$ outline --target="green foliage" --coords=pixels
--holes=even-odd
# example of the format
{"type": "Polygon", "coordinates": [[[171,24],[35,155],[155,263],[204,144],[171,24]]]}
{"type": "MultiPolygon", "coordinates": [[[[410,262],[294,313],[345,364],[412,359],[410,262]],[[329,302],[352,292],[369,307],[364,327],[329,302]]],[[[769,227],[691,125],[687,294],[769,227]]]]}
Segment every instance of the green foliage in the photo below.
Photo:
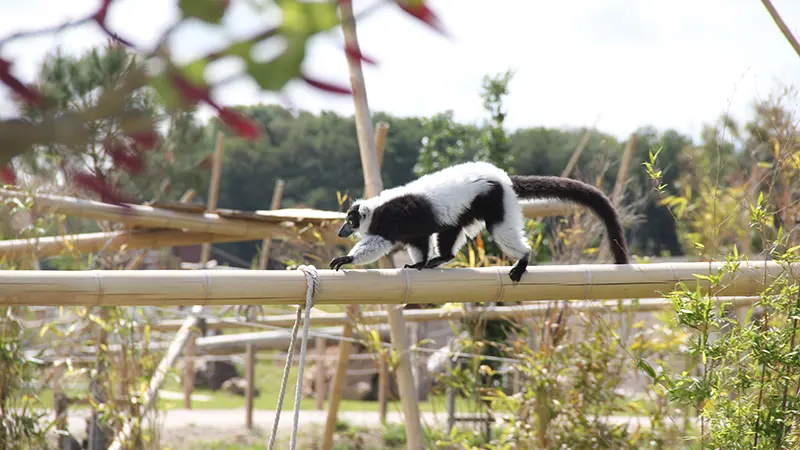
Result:
{"type": "Polygon", "coordinates": [[[44,447],[46,434],[48,430],[47,415],[42,409],[37,397],[36,380],[40,364],[35,358],[25,355],[26,337],[22,322],[14,313],[13,307],[0,308],[0,448],[9,449],[32,450],[44,447]]]}
{"type": "Polygon", "coordinates": [[[576,329],[566,329],[566,318],[559,314],[511,340],[506,353],[520,360],[509,369],[520,373],[521,390],[509,393],[503,386],[480,387],[480,381],[469,370],[456,369],[441,379],[443,383],[463,393],[477,392],[493,413],[504,419],[489,442],[474,442],[474,434],[467,431],[454,431],[448,436],[438,436],[439,444],[470,448],[504,449],[510,448],[679,448],[680,433],[663,421],[670,411],[668,404],[630,398],[617,390],[626,374],[638,367],[647,372],[654,372],[645,359],[658,360],[675,351],[681,342],[670,334],[636,325],[628,329],[629,349],[624,352],[620,347],[620,337],[612,330],[619,327],[620,322],[613,320],[614,315],[601,313],[584,317],[584,325],[576,329]],[[625,424],[608,423],[608,418],[619,415],[638,415],[648,419],[650,429],[631,432],[625,424]],[[581,334],[579,340],[569,334],[581,334]]]}
{"type": "Polygon", "coordinates": [[[457,124],[453,118],[453,111],[449,110],[445,112],[437,114],[429,118],[422,119],[423,138],[421,140],[422,146],[419,150],[419,154],[413,173],[418,176],[437,171],[455,164],[471,160],[480,150],[479,137],[480,130],[476,126],[457,124]]]}
{"type": "Polygon", "coordinates": [[[506,113],[503,107],[503,98],[509,94],[508,85],[513,75],[510,70],[493,77],[485,76],[482,87],[483,91],[481,95],[484,109],[490,117],[488,125],[481,137],[482,146],[476,157],[481,160],[488,161],[510,173],[514,173],[514,162],[508,137],[504,125],[506,113]]]}

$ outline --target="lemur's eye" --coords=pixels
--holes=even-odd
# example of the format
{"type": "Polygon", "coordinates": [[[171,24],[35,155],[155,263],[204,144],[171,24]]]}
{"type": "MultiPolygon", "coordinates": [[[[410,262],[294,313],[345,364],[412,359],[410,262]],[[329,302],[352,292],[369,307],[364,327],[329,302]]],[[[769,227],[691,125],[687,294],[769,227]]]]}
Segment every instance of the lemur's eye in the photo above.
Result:
{"type": "Polygon", "coordinates": [[[347,224],[350,226],[354,226],[354,223],[352,219],[347,219],[347,224]]]}

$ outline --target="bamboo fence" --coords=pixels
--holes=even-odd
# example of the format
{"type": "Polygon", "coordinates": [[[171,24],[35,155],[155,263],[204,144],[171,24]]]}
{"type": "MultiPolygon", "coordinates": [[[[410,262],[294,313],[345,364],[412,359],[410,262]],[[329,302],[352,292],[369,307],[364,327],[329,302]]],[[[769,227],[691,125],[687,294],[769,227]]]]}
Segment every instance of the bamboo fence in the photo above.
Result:
{"type": "MultiPolygon", "coordinates": [[[[399,269],[319,270],[320,287],[316,305],[363,304],[439,304],[454,302],[580,300],[601,300],[654,297],[674,290],[680,282],[709,292],[709,281],[695,275],[717,274],[723,267],[723,263],[662,263],[624,265],[602,264],[580,265],[543,265],[529,267],[521,282],[514,284],[508,277],[509,267],[411,270],[399,269]]],[[[300,304],[305,297],[306,281],[302,271],[216,271],[212,270],[178,271],[143,270],[137,271],[0,271],[0,305],[103,306],[174,305],[285,304],[300,304]]],[[[777,277],[788,276],[795,280],[800,273],[800,266],[761,261],[741,264],[734,273],[722,273],[720,286],[712,293],[719,296],[755,296],[777,277]]]]}
{"type": "MultiPolygon", "coordinates": [[[[430,322],[480,318],[485,320],[508,319],[539,316],[558,307],[548,303],[543,303],[475,309],[449,308],[445,309],[441,308],[403,311],[405,322],[430,322]]],[[[636,300],[625,300],[621,302],[614,300],[596,301],[592,300],[571,302],[569,306],[570,310],[578,312],[622,311],[649,312],[656,311],[671,307],[672,303],[666,298],[644,298],[636,300]]],[[[274,327],[292,327],[296,318],[295,313],[262,317],[253,322],[243,322],[232,320],[206,319],[206,325],[209,330],[225,330],[247,328],[255,325],[274,327]]],[[[354,321],[345,313],[326,313],[314,310],[310,317],[312,327],[345,325],[354,321]]],[[[388,323],[386,311],[370,311],[361,313],[355,320],[359,325],[375,325],[388,323]]],[[[160,322],[150,324],[149,328],[155,331],[165,332],[178,331],[184,320],[165,320],[160,322]]],[[[735,307],[751,305],[758,297],[746,296],[744,297],[721,297],[716,300],[729,302],[735,307]]]]}

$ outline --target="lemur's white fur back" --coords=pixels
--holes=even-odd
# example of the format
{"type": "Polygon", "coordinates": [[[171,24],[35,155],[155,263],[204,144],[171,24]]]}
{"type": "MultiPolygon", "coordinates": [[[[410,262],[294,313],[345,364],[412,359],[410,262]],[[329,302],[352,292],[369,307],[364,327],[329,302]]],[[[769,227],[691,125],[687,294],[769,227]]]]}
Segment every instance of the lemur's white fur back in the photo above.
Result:
{"type": "MultiPolygon", "coordinates": [[[[394,198],[407,194],[414,194],[422,196],[430,201],[437,219],[445,223],[456,223],[461,214],[469,208],[475,197],[488,191],[491,187],[490,182],[500,183],[505,189],[505,197],[517,201],[510,178],[503,170],[484,162],[468,162],[449,167],[435,173],[425,175],[403,186],[384,190],[378,196],[358,201],[370,210],[394,198]]],[[[365,221],[360,228],[365,231],[368,227],[371,217],[367,217],[365,221]]]]}

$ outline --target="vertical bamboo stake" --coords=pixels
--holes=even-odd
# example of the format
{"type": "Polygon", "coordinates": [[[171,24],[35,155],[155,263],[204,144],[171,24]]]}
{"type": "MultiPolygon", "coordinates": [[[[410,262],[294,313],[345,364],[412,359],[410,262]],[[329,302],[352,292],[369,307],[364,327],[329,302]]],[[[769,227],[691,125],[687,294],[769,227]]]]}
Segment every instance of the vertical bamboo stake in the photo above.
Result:
{"type": "MultiPolygon", "coordinates": [[[[198,325],[198,316],[203,313],[204,306],[200,305],[194,305],[185,321],[170,344],[165,355],[160,362],[150,382],[148,391],[144,394],[144,400],[140,408],[140,416],[144,416],[150,408],[157,397],[158,392],[163,385],[168,370],[172,367],[182,351],[187,345],[184,369],[184,374],[189,373],[188,383],[184,375],[184,408],[191,409],[191,395],[194,383],[194,367],[193,362],[196,333],[193,329],[198,325]]],[[[223,133],[219,131],[218,136],[216,153],[219,157],[214,159],[212,171],[217,174],[216,181],[213,172],[210,187],[210,196],[214,198],[214,208],[216,205],[216,201],[219,185],[220,166],[222,162],[222,156],[223,133]]],[[[130,437],[130,423],[126,422],[122,429],[116,436],[108,450],[121,450],[124,440],[130,437]]],[[[190,189],[181,197],[180,203],[190,203],[197,192],[190,189]]],[[[129,264],[128,269],[135,269],[142,262],[144,253],[141,253],[142,259],[136,259],[129,264]]],[[[203,260],[201,255],[201,266],[205,266],[206,260],[203,260]]],[[[134,366],[138,373],[138,366],[134,366]]]]}
{"type": "MultiPolygon", "coordinates": [[[[360,59],[348,53],[347,58],[353,94],[358,141],[365,182],[365,196],[369,197],[379,194],[383,188],[377,154],[360,59]]],[[[419,408],[414,391],[414,385],[408,353],[408,343],[401,307],[387,307],[393,347],[399,356],[397,371],[398,385],[405,418],[407,442],[407,449],[422,449],[422,432],[419,414],[419,408]]],[[[346,340],[340,343],[339,359],[333,383],[323,438],[322,450],[331,450],[342,387],[345,379],[350,347],[350,342],[346,340]]],[[[342,27],[346,45],[357,52],[359,48],[351,0],[339,1],[342,19],[342,27]]],[[[348,338],[352,336],[352,326],[344,326],[342,335],[348,338]]],[[[348,315],[353,318],[358,312],[358,308],[354,305],[347,308],[348,315]]]]}
{"type": "Polygon", "coordinates": [[[593,129],[589,129],[585,131],[585,132],[581,140],[572,155],[561,175],[561,177],[567,177],[572,171],[577,163],[579,157],[585,148],[588,144],[593,129]]]}
{"type": "Polygon", "coordinates": [[[253,429],[253,410],[255,386],[254,387],[255,379],[255,350],[253,344],[247,344],[246,349],[246,381],[247,385],[246,400],[246,427],[249,431],[253,429]]]}
{"type": "Polygon", "coordinates": [[[376,124],[375,135],[375,145],[379,167],[382,167],[383,158],[384,154],[384,149],[388,136],[389,124],[381,121],[376,124]]]}
{"type": "Polygon", "coordinates": [[[380,356],[378,361],[379,365],[379,380],[378,393],[379,411],[381,424],[386,424],[388,408],[388,367],[387,355],[382,353],[380,356]]]}
{"type": "MultiPolygon", "coordinates": [[[[627,143],[623,153],[620,166],[610,199],[612,203],[615,207],[619,207],[624,189],[628,176],[631,158],[636,144],[636,134],[632,133],[627,143]]],[[[608,246],[606,244],[600,248],[598,255],[598,260],[604,260],[608,255],[608,246]]]]}
{"type": "MultiPolygon", "coordinates": [[[[272,239],[269,237],[262,240],[262,246],[259,259],[258,270],[265,270],[267,267],[272,239]]],[[[279,209],[284,189],[285,183],[283,179],[278,179],[275,183],[271,205],[271,210],[275,210],[279,209]]]]}
{"type": "Polygon", "coordinates": [[[192,405],[191,396],[193,391],[195,378],[194,373],[194,362],[196,354],[196,337],[193,331],[186,344],[184,359],[183,374],[183,408],[188,410],[192,409],[192,405]]]}
{"type": "MultiPolygon", "coordinates": [[[[90,387],[92,400],[98,405],[105,403],[106,398],[106,394],[103,387],[102,379],[105,375],[106,366],[105,361],[106,353],[103,349],[107,347],[108,338],[106,330],[102,326],[95,324],[99,331],[97,358],[97,369],[96,374],[92,377],[90,387]]],[[[95,450],[105,449],[107,444],[106,434],[108,431],[108,425],[101,423],[100,414],[94,407],[89,427],[88,450],[95,450]]],[[[108,311],[107,307],[100,307],[98,314],[100,318],[103,322],[108,322],[108,311]]]]}
{"type": "MultiPolygon", "coordinates": [[[[223,156],[224,144],[224,134],[218,130],[215,152],[213,158],[211,179],[210,182],[209,196],[206,207],[206,212],[213,213],[216,209],[219,190],[219,185],[221,173],[221,165],[223,156]]],[[[201,258],[201,266],[204,266],[210,257],[212,243],[205,243],[202,245],[201,258]]]]}
{"type": "MultiPolygon", "coordinates": [[[[388,409],[388,397],[389,379],[388,362],[386,359],[389,355],[381,355],[379,361],[378,399],[381,423],[385,423],[388,409]]],[[[385,146],[388,136],[389,125],[385,122],[378,122],[376,125],[376,130],[375,143],[379,166],[382,168],[382,164],[385,146]]]]}
{"type": "MultiPolygon", "coordinates": [[[[51,386],[54,404],[55,414],[55,427],[57,431],[62,431],[66,432],[68,427],[68,400],[62,389],[60,382],[63,376],[64,366],[60,364],[53,369],[51,386]]],[[[57,446],[59,450],[69,448],[67,436],[64,434],[58,433],[57,446]]]]}
{"type": "Polygon", "coordinates": [[[326,345],[324,337],[318,336],[316,339],[315,347],[317,355],[317,359],[315,377],[315,386],[316,410],[323,410],[324,406],[326,391],[326,345]]]}
{"type": "Polygon", "coordinates": [[[615,206],[619,206],[624,189],[628,176],[631,158],[636,145],[636,133],[632,133],[628,141],[623,154],[615,185],[612,192],[611,199],[615,206]]]}
{"type": "MultiPolygon", "coordinates": [[[[208,201],[206,207],[206,212],[213,213],[216,209],[217,201],[218,197],[224,146],[224,133],[218,130],[216,146],[212,162],[212,175],[210,180],[208,201]]],[[[194,386],[194,358],[195,354],[197,333],[193,329],[190,333],[186,347],[186,358],[184,362],[184,409],[191,409],[191,396],[194,386]]],[[[205,268],[211,253],[211,243],[204,243],[202,245],[201,256],[197,268],[205,268]]],[[[194,193],[187,192],[183,198],[194,198],[194,193]]],[[[190,316],[187,321],[193,319],[190,316]]]]}

